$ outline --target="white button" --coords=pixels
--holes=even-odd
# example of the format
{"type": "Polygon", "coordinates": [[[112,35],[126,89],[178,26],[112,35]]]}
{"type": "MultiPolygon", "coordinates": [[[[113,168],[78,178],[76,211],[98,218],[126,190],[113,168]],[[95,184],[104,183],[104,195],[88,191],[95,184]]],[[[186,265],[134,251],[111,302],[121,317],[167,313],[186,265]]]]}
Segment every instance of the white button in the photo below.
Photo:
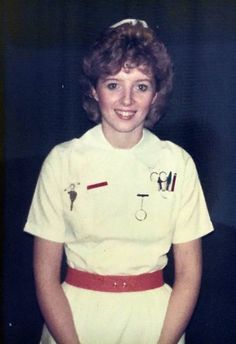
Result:
{"type": "Polygon", "coordinates": [[[124,282],[122,283],[123,287],[126,287],[128,285],[126,284],[128,283],[124,282]]]}
{"type": "Polygon", "coordinates": [[[117,287],[117,282],[114,282],[113,285],[115,287],[117,287]]]}

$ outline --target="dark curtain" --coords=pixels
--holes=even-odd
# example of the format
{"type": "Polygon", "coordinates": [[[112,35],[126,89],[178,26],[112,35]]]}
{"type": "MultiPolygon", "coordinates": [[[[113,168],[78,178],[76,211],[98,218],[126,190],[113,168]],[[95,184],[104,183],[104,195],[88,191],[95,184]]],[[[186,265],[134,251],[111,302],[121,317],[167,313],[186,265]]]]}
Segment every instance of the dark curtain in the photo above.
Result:
{"type": "Polygon", "coordinates": [[[4,210],[4,229],[2,249],[3,255],[3,316],[4,344],[38,344],[42,321],[35,297],[32,268],[32,238],[22,231],[42,161],[55,144],[79,136],[92,126],[81,106],[81,94],[79,85],[80,65],[83,54],[100,31],[123,18],[138,18],[146,20],[152,27],[156,27],[159,36],[166,44],[174,62],[175,70],[175,85],[168,112],[153,131],[161,138],[171,140],[185,148],[194,158],[204,190],[211,217],[216,229],[212,237],[204,239],[204,252],[205,264],[202,289],[199,304],[187,332],[188,344],[232,344],[236,342],[235,320],[235,278],[234,273],[236,234],[236,156],[236,118],[236,1],[201,0],[191,1],[161,1],[153,0],[139,1],[63,0],[19,1],[13,0],[3,2],[2,32],[3,41],[1,99],[3,105],[4,128],[1,132],[4,144],[4,152],[1,163],[4,174],[4,196],[2,206],[4,210]]]}

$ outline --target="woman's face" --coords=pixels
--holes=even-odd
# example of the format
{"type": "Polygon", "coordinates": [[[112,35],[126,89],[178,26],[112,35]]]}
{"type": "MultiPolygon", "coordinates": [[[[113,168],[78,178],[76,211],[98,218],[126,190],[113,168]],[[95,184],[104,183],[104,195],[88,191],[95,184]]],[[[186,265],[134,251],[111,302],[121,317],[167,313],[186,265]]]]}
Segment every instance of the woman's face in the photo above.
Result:
{"type": "Polygon", "coordinates": [[[152,105],[156,98],[155,82],[153,76],[150,74],[145,74],[140,67],[136,67],[127,69],[123,68],[116,74],[107,76],[99,79],[96,89],[93,90],[93,97],[97,100],[102,116],[101,120],[104,133],[107,137],[115,137],[115,135],[125,134],[129,134],[138,140],[141,138],[145,119],[152,105]]]}

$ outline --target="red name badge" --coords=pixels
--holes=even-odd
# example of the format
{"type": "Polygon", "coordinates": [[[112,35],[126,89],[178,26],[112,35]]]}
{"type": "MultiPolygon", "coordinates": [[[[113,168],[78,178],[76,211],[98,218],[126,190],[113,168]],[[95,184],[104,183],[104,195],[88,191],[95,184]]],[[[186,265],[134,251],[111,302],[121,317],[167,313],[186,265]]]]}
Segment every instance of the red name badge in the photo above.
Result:
{"type": "Polygon", "coordinates": [[[102,182],[93,184],[87,185],[87,190],[95,189],[96,188],[103,187],[108,185],[107,181],[102,182]]]}

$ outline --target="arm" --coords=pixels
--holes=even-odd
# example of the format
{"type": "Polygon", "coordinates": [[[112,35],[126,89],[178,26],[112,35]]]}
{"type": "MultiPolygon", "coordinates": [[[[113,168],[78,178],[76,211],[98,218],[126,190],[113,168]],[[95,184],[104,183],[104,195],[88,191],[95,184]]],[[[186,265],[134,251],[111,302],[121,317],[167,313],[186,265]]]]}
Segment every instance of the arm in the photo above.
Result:
{"type": "Polygon", "coordinates": [[[175,280],[162,330],[158,343],[159,344],[176,344],[183,334],[188,324],[196,304],[199,292],[201,279],[201,268],[202,264],[201,259],[201,239],[197,239],[186,243],[173,245],[173,249],[175,266],[175,280]]]}
{"type": "Polygon", "coordinates": [[[60,274],[63,249],[63,244],[50,241],[36,237],[34,244],[34,270],[36,286],[36,290],[39,304],[47,326],[50,332],[58,344],[79,344],[79,340],[74,325],[72,315],[69,304],[60,283],[60,274]]]}

